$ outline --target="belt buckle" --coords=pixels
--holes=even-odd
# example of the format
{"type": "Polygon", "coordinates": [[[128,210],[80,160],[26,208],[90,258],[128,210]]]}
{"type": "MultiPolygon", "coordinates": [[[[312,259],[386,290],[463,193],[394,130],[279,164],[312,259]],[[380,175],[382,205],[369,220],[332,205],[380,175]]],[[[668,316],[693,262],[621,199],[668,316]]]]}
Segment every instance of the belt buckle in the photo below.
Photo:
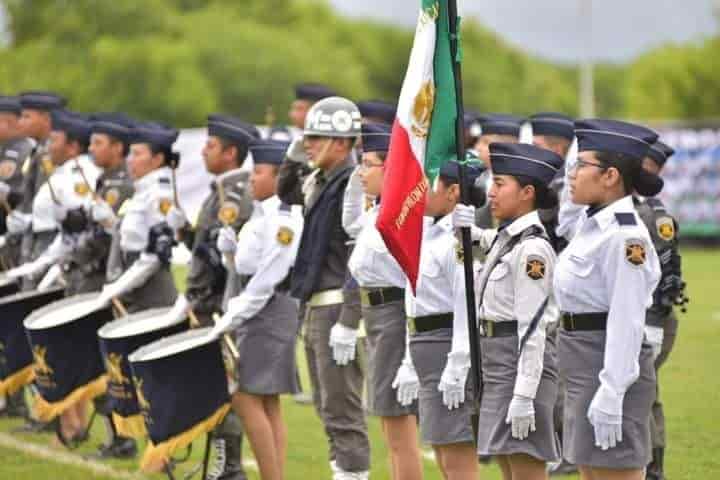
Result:
{"type": "Polygon", "coordinates": [[[486,321],[486,325],[485,329],[487,338],[488,337],[494,337],[494,322],[492,321],[486,321]]]}
{"type": "Polygon", "coordinates": [[[412,335],[416,334],[417,332],[415,322],[415,318],[413,317],[407,317],[408,333],[412,335]]]}
{"type": "Polygon", "coordinates": [[[360,291],[361,303],[362,304],[366,306],[371,306],[370,299],[369,291],[365,289],[361,289],[360,291]]]}
{"type": "Polygon", "coordinates": [[[567,316],[569,318],[569,322],[570,330],[573,331],[575,330],[575,325],[574,314],[572,313],[568,313],[567,316]]]}

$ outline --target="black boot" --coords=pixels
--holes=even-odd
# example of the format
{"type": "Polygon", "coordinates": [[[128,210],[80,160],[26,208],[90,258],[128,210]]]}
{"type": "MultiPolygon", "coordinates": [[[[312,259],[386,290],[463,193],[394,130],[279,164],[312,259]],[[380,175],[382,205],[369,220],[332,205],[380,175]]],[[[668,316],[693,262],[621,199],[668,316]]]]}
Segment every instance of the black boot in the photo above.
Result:
{"type": "Polygon", "coordinates": [[[18,390],[20,391],[6,397],[6,406],[0,413],[1,416],[13,418],[28,418],[29,412],[25,401],[23,389],[18,390]]]}
{"type": "Polygon", "coordinates": [[[207,475],[205,480],[246,480],[246,476],[242,464],[242,436],[236,435],[221,435],[213,438],[212,443],[213,457],[209,466],[207,475]]]}
{"type": "Polygon", "coordinates": [[[110,458],[123,459],[132,458],[137,455],[137,445],[134,439],[123,437],[118,435],[114,425],[110,416],[103,415],[104,424],[106,429],[106,434],[107,442],[99,447],[97,451],[89,456],[89,458],[98,459],[106,459],[110,458]]]}
{"type": "Polygon", "coordinates": [[[665,480],[664,471],[664,448],[654,448],[652,451],[652,459],[651,463],[647,466],[646,475],[646,480],[665,480]]]}

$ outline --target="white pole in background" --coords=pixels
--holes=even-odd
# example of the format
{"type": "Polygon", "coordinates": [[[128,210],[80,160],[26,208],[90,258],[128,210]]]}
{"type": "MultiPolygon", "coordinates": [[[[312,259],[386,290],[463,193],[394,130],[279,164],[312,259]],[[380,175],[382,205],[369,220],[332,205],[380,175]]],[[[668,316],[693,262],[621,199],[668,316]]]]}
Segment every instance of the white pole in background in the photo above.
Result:
{"type": "Polygon", "coordinates": [[[593,61],[592,40],[592,0],[580,0],[580,16],[578,24],[584,38],[580,39],[583,45],[583,51],[580,72],[580,86],[579,90],[580,98],[580,113],[583,118],[595,117],[595,110],[593,61]]]}

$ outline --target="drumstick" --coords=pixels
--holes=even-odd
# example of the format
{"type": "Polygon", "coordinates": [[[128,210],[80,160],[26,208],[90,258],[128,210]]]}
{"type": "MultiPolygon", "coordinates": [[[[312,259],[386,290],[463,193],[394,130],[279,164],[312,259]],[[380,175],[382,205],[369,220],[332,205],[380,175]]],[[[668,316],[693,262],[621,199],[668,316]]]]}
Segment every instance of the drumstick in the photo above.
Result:
{"type": "MultiPolygon", "coordinates": [[[[239,353],[232,339],[226,332],[223,336],[223,341],[225,342],[226,346],[235,360],[239,359],[239,353]]],[[[213,319],[216,323],[220,320],[220,316],[217,313],[213,314],[213,319]]]]}
{"type": "Polygon", "coordinates": [[[111,300],[115,308],[117,309],[121,316],[127,316],[128,312],[126,308],[122,302],[118,298],[114,297],[111,300]]]}
{"type": "Polygon", "coordinates": [[[189,318],[189,323],[191,328],[197,328],[201,326],[200,322],[193,310],[189,308],[187,314],[189,318]]]}
{"type": "MultiPolygon", "coordinates": [[[[218,197],[220,208],[220,210],[225,202],[225,194],[224,187],[222,181],[218,181],[217,184],[218,197]]],[[[231,273],[235,273],[234,264],[234,257],[232,253],[228,252],[224,252],[224,256],[228,269],[231,273]]],[[[221,220],[225,227],[230,226],[228,221],[221,215],[221,220]]]]}
{"type": "MultiPolygon", "coordinates": [[[[75,162],[78,169],[84,182],[92,196],[94,200],[99,201],[104,201],[93,188],[88,180],[83,168],[80,164],[79,160],[75,157],[75,162]]],[[[112,228],[113,224],[112,220],[107,220],[100,223],[107,228],[112,228]]]]}

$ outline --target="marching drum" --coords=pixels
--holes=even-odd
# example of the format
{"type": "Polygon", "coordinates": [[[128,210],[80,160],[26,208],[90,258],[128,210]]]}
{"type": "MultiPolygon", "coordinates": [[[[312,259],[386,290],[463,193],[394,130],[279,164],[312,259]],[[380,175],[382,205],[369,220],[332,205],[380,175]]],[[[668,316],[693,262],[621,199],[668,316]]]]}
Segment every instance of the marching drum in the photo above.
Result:
{"type": "Polygon", "coordinates": [[[109,323],[98,330],[100,348],[106,368],[108,381],[107,392],[114,423],[119,434],[127,437],[140,438],[147,434],[139,406],[131,370],[127,359],[128,355],[140,347],[167,336],[188,330],[188,319],[171,314],[171,308],[158,308],[131,314],[109,323]]]}
{"type": "Polygon", "coordinates": [[[138,349],[128,357],[136,384],[139,404],[144,416],[150,440],[141,462],[141,468],[146,471],[160,470],[164,467],[175,451],[189,445],[197,437],[213,430],[224,418],[230,408],[228,386],[219,340],[211,335],[211,327],[187,331],[162,339],[138,349]]]}
{"type": "MultiPolygon", "coordinates": [[[[0,371],[0,395],[11,395],[34,380],[33,355],[24,327],[23,322],[31,312],[63,297],[63,288],[56,288],[43,291],[33,291],[17,293],[0,298],[0,351],[6,363],[0,371]]],[[[0,291],[4,287],[0,286],[0,291]]]]}
{"type": "Polygon", "coordinates": [[[97,303],[98,293],[88,293],[57,301],[35,311],[25,319],[24,324],[31,347],[34,360],[35,383],[40,395],[35,404],[35,412],[39,420],[45,422],[50,421],[78,402],[92,399],[106,391],[106,377],[97,339],[97,330],[103,325],[113,319],[112,308],[97,303]]]}

